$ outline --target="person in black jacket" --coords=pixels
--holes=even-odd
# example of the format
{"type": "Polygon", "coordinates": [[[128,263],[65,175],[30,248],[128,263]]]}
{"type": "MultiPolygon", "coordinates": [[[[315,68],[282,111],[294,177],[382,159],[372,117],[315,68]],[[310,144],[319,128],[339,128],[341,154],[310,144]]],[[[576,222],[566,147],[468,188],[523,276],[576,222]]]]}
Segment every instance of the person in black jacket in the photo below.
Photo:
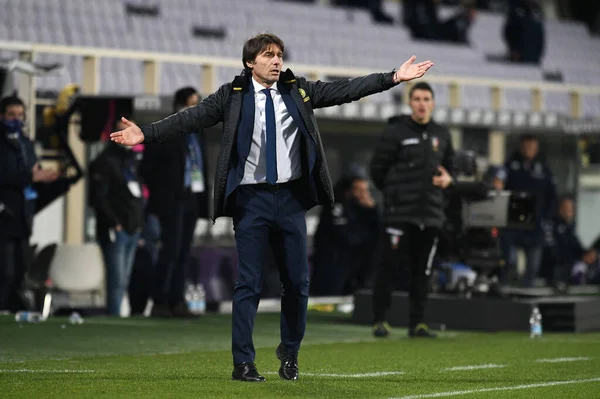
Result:
{"type": "Polygon", "coordinates": [[[570,282],[570,278],[573,273],[575,265],[580,262],[584,263],[586,270],[589,265],[593,265],[597,258],[597,253],[595,248],[586,250],[581,243],[576,233],[574,220],[575,212],[575,207],[573,199],[569,196],[564,196],[559,202],[559,210],[557,216],[545,226],[545,243],[544,260],[547,262],[548,274],[549,279],[555,287],[560,289],[570,282]]]}
{"type": "Polygon", "coordinates": [[[90,188],[90,202],[96,217],[96,235],[103,253],[106,272],[106,284],[107,288],[106,303],[107,311],[109,315],[119,316],[122,299],[128,287],[135,254],[143,225],[143,198],[142,185],[139,173],[139,164],[133,151],[129,147],[110,142],[108,146],[89,164],[90,188]]]}
{"type": "Polygon", "coordinates": [[[4,97],[0,102],[0,311],[5,310],[17,311],[21,306],[18,294],[27,265],[29,246],[29,238],[31,234],[35,209],[35,201],[38,195],[39,185],[55,181],[59,175],[54,171],[45,170],[40,167],[33,143],[24,133],[25,105],[23,101],[16,96],[4,97]]]}
{"type": "Polygon", "coordinates": [[[313,277],[311,281],[311,294],[319,296],[333,296],[350,295],[354,289],[363,284],[368,272],[373,253],[379,226],[379,215],[376,204],[369,191],[369,183],[366,178],[357,176],[344,177],[338,182],[339,194],[336,189],[336,196],[337,200],[333,207],[327,206],[323,207],[317,229],[313,238],[314,253],[313,258],[313,277]]]}
{"type": "Polygon", "coordinates": [[[413,86],[409,94],[409,103],[413,114],[392,118],[384,132],[371,160],[371,176],[376,187],[382,191],[384,199],[384,222],[382,263],[375,281],[373,296],[374,326],[373,331],[375,336],[382,337],[389,335],[391,329],[385,320],[385,314],[390,305],[396,267],[409,266],[409,336],[434,337],[423,320],[432,265],[441,231],[445,221],[445,190],[453,181],[448,171],[454,170],[452,164],[454,153],[449,132],[431,119],[434,103],[433,91],[427,83],[421,82],[413,86]]]}
{"type": "Polygon", "coordinates": [[[508,53],[509,60],[513,62],[524,63],[539,64],[545,51],[545,35],[543,9],[537,0],[511,0],[509,3],[507,19],[503,29],[503,36],[508,48],[508,53]]]}
{"type": "Polygon", "coordinates": [[[279,377],[286,380],[298,380],[298,354],[305,331],[308,299],[308,268],[306,211],[317,205],[334,203],[334,195],[324,150],[313,109],[349,103],[363,97],[390,89],[401,82],[421,77],[434,64],[429,61],[414,64],[416,57],[412,57],[396,70],[352,79],[342,79],[331,82],[309,81],[283,69],[284,43],[274,34],[262,33],[245,41],[242,52],[244,72],[193,107],[142,128],[130,123],[128,128],[111,134],[111,140],[128,145],[135,145],[143,141],[166,141],[223,122],[223,132],[215,177],[213,221],[222,216],[233,217],[238,258],[238,276],[233,299],[232,346],[234,380],[257,382],[266,380],[257,372],[252,334],[254,321],[260,299],[262,277],[268,251],[272,250],[282,281],[281,325],[281,342],[275,352],[280,362],[279,377]]]}
{"type": "MultiPolygon", "coordinates": [[[[178,137],[161,145],[148,143],[145,147],[141,171],[150,193],[147,209],[147,213],[156,216],[160,223],[161,246],[156,263],[152,297],[153,301],[152,316],[159,317],[195,317],[188,308],[185,299],[185,266],[188,259],[198,218],[208,218],[208,200],[209,190],[207,182],[207,169],[203,130],[198,128],[191,135],[178,137]]],[[[191,87],[183,87],[175,93],[173,101],[174,113],[196,105],[200,99],[197,91],[191,87]]]]}
{"type": "Polygon", "coordinates": [[[535,135],[521,135],[520,148],[511,155],[505,162],[506,179],[504,183],[504,189],[509,191],[529,193],[535,202],[535,217],[536,223],[534,228],[528,230],[511,228],[506,228],[501,231],[501,240],[506,266],[503,271],[502,280],[503,284],[509,283],[510,274],[515,274],[517,267],[517,249],[522,248],[525,252],[527,262],[523,285],[528,288],[533,287],[540,268],[544,241],[543,226],[554,217],[556,210],[556,201],[557,197],[555,181],[552,172],[539,153],[539,140],[535,135]]]}

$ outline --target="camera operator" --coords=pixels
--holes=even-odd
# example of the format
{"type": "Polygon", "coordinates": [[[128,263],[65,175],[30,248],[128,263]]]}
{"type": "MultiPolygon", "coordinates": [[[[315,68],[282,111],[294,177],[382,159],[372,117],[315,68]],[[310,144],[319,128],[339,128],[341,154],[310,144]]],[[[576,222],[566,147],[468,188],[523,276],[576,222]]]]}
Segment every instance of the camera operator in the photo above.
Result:
{"type": "MultiPolygon", "coordinates": [[[[538,274],[541,261],[544,239],[542,226],[553,218],[556,204],[556,190],[552,174],[549,168],[539,155],[539,142],[537,137],[532,135],[523,135],[521,138],[519,151],[515,152],[505,163],[506,177],[504,184],[504,190],[523,192],[530,194],[535,204],[535,215],[536,225],[531,230],[504,229],[501,234],[501,241],[507,272],[516,272],[517,255],[516,251],[519,246],[524,249],[527,261],[526,273],[524,283],[524,287],[533,287],[535,279],[538,274]]],[[[503,283],[507,283],[508,277],[506,271],[502,277],[503,283]]]]}
{"type": "Polygon", "coordinates": [[[445,221],[445,189],[453,183],[449,171],[453,170],[452,164],[454,153],[449,132],[430,118],[434,107],[434,95],[431,87],[422,81],[412,87],[409,94],[409,104],[412,110],[412,115],[391,118],[374,153],[371,163],[371,175],[375,186],[382,191],[384,199],[384,230],[382,240],[383,251],[381,264],[376,277],[373,295],[374,327],[372,332],[377,338],[390,335],[390,329],[385,319],[385,314],[390,305],[397,267],[409,266],[409,337],[435,337],[423,320],[428,291],[432,265],[441,231],[445,221]]]}
{"type": "Polygon", "coordinates": [[[7,310],[16,311],[23,307],[18,297],[18,293],[26,271],[29,254],[29,240],[32,230],[33,219],[35,212],[35,201],[38,195],[36,183],[49,183],[55,181],[58,176],[57,172],[42,169],[35,152],[33,142],[24,134],[25,106],[24,102],[16,96],[4,97],[0,102],[0,310],[7,310]]]}

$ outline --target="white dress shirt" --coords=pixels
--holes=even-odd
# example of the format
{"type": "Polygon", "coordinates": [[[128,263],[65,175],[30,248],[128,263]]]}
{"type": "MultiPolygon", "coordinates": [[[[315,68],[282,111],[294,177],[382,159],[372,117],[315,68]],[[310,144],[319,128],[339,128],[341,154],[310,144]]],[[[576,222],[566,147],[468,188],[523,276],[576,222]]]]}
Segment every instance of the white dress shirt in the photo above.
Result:
{"type": "MultiPolygon", "coordinates": [[[[273,83],[269,91],[273,100],[275,113],[276,136],[277,172],[277,183],[284,183],[299,178],[302,172],[301,165],[300,142],[300,135],[297,127],[286,107],[282,97],[277,87],[277,83],[273,83]]],[[[244,174],[241,185],[262,183],[266,182],[266,155],[267,151],[266,140],[266,115],[265,111],[266,101],[266,94],[260,91],[266,88],[252,78],[252,83],[254,87],[255,107],[255,114],[252,140],[248,157],[245,164],[244,174]]]]}

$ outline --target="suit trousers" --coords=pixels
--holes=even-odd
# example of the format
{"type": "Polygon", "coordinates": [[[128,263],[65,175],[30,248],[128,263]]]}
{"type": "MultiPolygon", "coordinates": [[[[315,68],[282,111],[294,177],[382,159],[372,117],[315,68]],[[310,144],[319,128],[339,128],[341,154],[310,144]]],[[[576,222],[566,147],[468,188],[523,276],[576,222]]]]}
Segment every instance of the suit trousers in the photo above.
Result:
{"type": "Polygon", "coordinates": [[[408,268],[409,314],[409,328],[412,329],[423,321],[429,289],[429,283],[438,241],[440,230],[432,227],[426,227],[422,228],[416,225],[406,223],[393,226],[387,225],[384,230],[381,245],[383,252],[381,258],[381,263],[376,275],[373,296],[374,323],[385,321],[386,313],[391,304],[391,298],[399,269],[408,268]]]}
{"type": "Polygon", "coordinates": [[[305,332],[309,282],[308,275],[306,212],[302,199],[305,195],[297,181],[272,186],[267,184],[243,185],[237,188],[235,210],[233,220],[239,261],[238,268],[239,272],[233,295],[232,338],[232,352],[234,366],[243,362],[254,362],[255,352],[252,337],[254,322],[261,294],[263,273],[267,261],[268,251],[272,251],[274,261],[278,268],[282,286],[280,330],[282,343],[287,353],[297,353],[305,332]]]}

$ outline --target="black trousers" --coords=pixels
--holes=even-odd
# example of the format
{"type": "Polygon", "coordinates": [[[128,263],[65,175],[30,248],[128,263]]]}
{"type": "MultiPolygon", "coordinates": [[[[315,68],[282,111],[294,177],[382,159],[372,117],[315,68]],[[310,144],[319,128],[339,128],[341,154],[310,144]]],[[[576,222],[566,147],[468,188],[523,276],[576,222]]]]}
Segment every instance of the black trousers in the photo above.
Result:
{"type": "Polygon", "coordinates": [[[0,310],[18,311],[22,304],[18,294],[27,268],[29,258],[28,253],[29,238],[0,237],[0,310]]]}
{"type": "Polygon", "coordinates": [[[155,268],[155,278],[154,291],[152,297],[155,305],[162,305],[175,306],[185,301],[185,267],[191,248],[198,216],[198,208],[196,194],[189,192],[184,195],[183,200],[177,206],[174,213],[163,216],[159,216],[161,232],[161,246],[155,268]]]}
{"type": "Polygon", "coordinates": [[[413,328],[423,321],[426,302],[428,296],[430,276],[439,238],[440,229],[429,227],[422,228],[413,224],[401,224],[393,226],[386,225],[383,232],[381,245],[382,253],[380,265],[375,280],[373,295],[373,301],[374,323],[386,321],[386,313],[390,306],[392,293],[397,283],[398,276],[403,271],[408,270],[409,314],[409,328],[413,328]]]}

